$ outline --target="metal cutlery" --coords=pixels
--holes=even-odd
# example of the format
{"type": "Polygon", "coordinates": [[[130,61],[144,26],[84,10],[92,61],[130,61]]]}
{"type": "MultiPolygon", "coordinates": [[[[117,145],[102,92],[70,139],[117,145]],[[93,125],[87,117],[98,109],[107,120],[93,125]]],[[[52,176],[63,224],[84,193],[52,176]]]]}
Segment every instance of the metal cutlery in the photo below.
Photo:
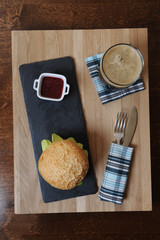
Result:
{"type": "Polygon", "coordinates": [[[123,112],[121,112],[119,113],[118,111],[117,115],[114,128],[114,135],[117,140],[117,144],[120,144],[122,138],[124,137],[126,124],[127,118],[127,113],[123,112]]]}
{"type": "Polygon", "coordinates": [[[125,135],[123,141],[123,146],[127,146],[128,147],[134,135],[136,129],[138,116],[137,109],[134,105],[131,110],[130,113],[127,123],[125,131],[125,135]]]}
{"type": "Polygon", "coordinates": [[[117,115],[114,128],[114,135],[117,141],[117,144],[121,144],[122,138],[123,140],[123,141],[122,145],[128,147],[134,135],[137,123],[138,114],[137,112],[137,108],[135,106],[131,108],[130,114],[127,122],[127,113],[125,112],[118,112],[117,115]]]}

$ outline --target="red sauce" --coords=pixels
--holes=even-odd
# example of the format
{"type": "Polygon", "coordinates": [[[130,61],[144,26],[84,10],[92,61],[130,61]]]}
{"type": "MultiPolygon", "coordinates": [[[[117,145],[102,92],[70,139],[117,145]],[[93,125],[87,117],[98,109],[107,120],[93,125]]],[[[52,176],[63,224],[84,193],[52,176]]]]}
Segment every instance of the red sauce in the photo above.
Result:
{"type": "Polygon", "coordinates": [[[54,77],[44,77],[42,81],[41,91],[41,95],[44,97],[51,98],[59,99],[60,97],[61,99],[63,88],[64,83],[62,79],[54,77]]]}

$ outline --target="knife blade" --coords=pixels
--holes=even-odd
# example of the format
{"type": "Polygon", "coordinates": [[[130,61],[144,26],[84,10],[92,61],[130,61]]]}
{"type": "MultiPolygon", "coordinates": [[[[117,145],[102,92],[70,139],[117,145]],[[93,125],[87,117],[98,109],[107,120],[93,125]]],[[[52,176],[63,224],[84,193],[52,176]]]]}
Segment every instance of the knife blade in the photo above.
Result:
{"type": "Polygon", "coordinates": [[[127,124],[125,131],[124,141],[123,142],[123,146],[129,146],[130,143],[134,135],[136,129],[138,116],[137,110],[136,106],[133,106],[130,112],[130,113],[127,124]]]}

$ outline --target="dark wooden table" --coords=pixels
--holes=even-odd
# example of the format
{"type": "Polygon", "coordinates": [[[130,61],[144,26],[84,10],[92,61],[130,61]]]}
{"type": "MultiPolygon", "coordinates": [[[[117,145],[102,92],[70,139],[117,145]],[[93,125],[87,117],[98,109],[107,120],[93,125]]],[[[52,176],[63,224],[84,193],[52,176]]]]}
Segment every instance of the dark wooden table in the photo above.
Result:
{"type": "Polygon", "coordinates": [[[88,0],[89,1],[79,0],[31,0],[13,0],[0,0],[0,240],[6,240],[53,239],[76,240],[80,239],[131,240],[160,240],[160,137],[160,116],[159,112],[160,94],[160,0],[154,0],[150,1],[146,0],[108,0],[104,1],[88,0]],[[149,63],[150,95],[151,153],[152,175],[152,186],[153,212],[135,212],[103,213],[55,214],[29,215],[14,215],[14,193],[13,150],[13,127],[12,104],[12,77],[11,54],[11,30],[79,29],[90,29],[127,28],[134,28],[147,26],[149,34],[149,63]]]}

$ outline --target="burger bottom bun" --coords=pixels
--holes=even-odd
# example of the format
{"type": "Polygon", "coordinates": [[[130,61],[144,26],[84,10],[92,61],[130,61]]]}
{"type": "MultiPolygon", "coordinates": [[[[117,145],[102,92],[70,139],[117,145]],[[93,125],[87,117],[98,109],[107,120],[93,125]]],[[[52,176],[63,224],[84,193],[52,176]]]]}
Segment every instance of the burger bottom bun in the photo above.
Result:
{"type": "Polygon", "coordinates": [[[52,186],[59,189],[65,190],[74,188],[76,186],[83,180],[87,173],[89,168],[89,164],[88,159],[86,155],[81,148],[74,143],[74,142],[67,140],[61,140],[54,143],[50,144],[48,148],[42,153],[39,159],[38,165],[39,171],[42,177],[52,186]]]}

